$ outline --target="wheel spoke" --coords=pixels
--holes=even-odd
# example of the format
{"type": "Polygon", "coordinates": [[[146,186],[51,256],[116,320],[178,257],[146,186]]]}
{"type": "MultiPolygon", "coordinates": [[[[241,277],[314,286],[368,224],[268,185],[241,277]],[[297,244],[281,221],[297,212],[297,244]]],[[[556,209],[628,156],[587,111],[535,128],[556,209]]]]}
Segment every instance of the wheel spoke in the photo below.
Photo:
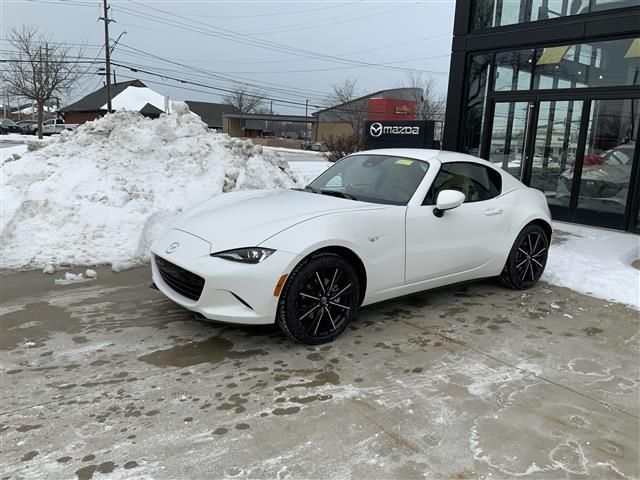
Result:
{"type": "Polygon", "coordinates": [[[323,295],[326,295],[326,290],[324,284],[321,279],[319,274],[316,270],[315,274],[318,281],[320,285],[323,295]]]}
{"type": "Polygon", "coordinates": [[[525,257],[529,254],[521,248],[519,246],[518,250],[524,255],[525,255],[525,257]]]}
{"type": "Polygon", "coordinates": [[[314,335],[316,335],[320,324],[324,314],[324,310],[323,308],[320,312],[320,314],[314,331],[314,335]]]}
{"type": "Polygon", "coordinates": [[[331,294],[334,284],[338,274],[339,270],[340,269],[336,268],[328,290],[328,293],[331,294]]]}
{"type": "Polygon", "coordinates": [[[538,245],[540,238],[537,234],[536,236],[536,240],[532,249],[531,252],[535,252],[536,249],[538,245]]]}
{"type": "Polygon", "coordinates": [[[350,282],[347,286],[346,286],[341,290],[330,298],[331,300],[335,300],[337,298],[349,289],[352,285],[350,282]]]}
{"type": "Polygon", "coordinates": [[[543,268],[543,264],[539,262],[539,261],[534,258],[532,258],[532,262],[534,262],[541,268],[543,268]]]}
{"type": "Polygon", "coordinates": [[[334,321],[332,317],[328,308],[328,307],[324,306],[326,307],[324,307],[327,313],[334,329],[336,328],[335,322],[334,321]]]}
{"type": "Polygon", "coordinates": [[[530,265],[531,280],[534,281],[535,281],[535,274],[533,265],[530,261],[529,265],[530,265]]]}
{"type": "Polygon", "coordinates": [[[299,318],[299,320],[302,320],[312,313],[320,307],[320,304],[318,304],[313,307],[306,313],[299,318]]]}
{"type": "Polygon", "coordinates": [[[529,268],[530,264],[528,262],[527,264],[521,275],[521,280],[524,281],[525,281],[527,272],[529,268]]]}
{"type": "Polygon", "coordinates": [[[332,301],[331,301],[328,303],[336,307],[341,308],[345,310],[350,310],[350,307],[343,305],[340,304],[332,301]]]}
{"type": "Polygon", "coordinates": [[[516,264],[516,269],[520,269],[522,265],[525,265],[523,264],[527,263],[527,259],[524,260],[517,265],[516,264]]]}
{"type": "Polygon", "coordinates": [[[536,258],[541,256],[546,252],[546,248],[545,247],[541,247],[543,248],[537,253],[532,255],[533,258],[536,258]]]}
{"type": "Polygon", "coordinates": [[[299,295],[303,297],[311,299],[316,301],[320,301],[320,298],[315,296],[310,295],[306,293],[300,292],[299,295]]]}

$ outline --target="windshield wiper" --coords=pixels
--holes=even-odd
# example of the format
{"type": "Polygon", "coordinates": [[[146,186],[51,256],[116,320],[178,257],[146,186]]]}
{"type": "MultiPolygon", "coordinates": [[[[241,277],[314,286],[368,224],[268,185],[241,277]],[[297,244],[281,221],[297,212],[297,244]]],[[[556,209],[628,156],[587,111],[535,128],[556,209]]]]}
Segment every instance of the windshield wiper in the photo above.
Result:
{"type": "Polygon", "coordinates": [[[358,200],[353,196],[349,194],[343,192],[332,190],[320,190],[319,194],[320,193],[326,195],[334,196],[351,200],[358,200]]]}

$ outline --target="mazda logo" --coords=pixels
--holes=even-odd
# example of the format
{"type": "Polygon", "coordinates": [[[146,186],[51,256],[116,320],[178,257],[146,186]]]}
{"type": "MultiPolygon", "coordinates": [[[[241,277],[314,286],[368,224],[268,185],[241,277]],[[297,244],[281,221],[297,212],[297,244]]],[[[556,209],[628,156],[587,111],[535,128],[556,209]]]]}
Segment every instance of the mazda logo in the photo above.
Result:
{"type": "Polygon", "coordinates": [[[372,137],[377,137],[381,136],[383,132],[383,128],[381,123],[372,123],[370,127],[370,133],[372,137]]]}
{"type": "Polygon", "coordinates": [[[174,252],[180,245],[178,242],[173,242],[166,248],[165,253],[170,254],[174,252]]]}

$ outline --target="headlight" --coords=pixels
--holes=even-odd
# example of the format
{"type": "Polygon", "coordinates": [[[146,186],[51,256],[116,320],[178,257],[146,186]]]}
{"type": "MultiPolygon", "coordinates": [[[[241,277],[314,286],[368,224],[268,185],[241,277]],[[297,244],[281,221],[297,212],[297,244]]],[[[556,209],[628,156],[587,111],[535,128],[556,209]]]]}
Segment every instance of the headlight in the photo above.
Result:
{"type": "Polygon", "coordinates": [[[222,259],[238,262],[252,264],[258,264],[267,258],[275,252],[275,250],[266,248],[254,247],[247,248],[242,248],[211,254],[212,257],[224,258],[222,259]]]}

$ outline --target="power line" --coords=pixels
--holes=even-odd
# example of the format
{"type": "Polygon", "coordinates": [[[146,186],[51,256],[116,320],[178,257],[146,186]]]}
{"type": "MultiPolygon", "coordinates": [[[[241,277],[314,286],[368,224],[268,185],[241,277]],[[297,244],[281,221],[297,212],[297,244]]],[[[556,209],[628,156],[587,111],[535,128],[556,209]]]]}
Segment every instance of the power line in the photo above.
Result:
{"type": "Polygon", "coordinates": [[[279,43],[261,39],[245,34],[240,34],[224,28],[214,26],[157,8],[131,1],[135,5],[139,5],[146,9],[145,12],[118,5],[118,11],[131,15],[173,27],[180,28],[227,40],[232,40],[239,43],[272,51],[275,50],[301,57],[310,58],[337,63],[350,64],[379,69],[402,71],[403,72],[412,71],[437,74],[448,74],[448,72],[422,70],[397,67],[389,65],[353,60],[292,47],[279,43]],[[149,10],[159,12],[164,15],[171,15],[170,19],[151,14],[149,10]],[[176,21],[176,18],[183,19],[190,23],[176,21]],[[207,28],[200,27],[194,24],[202,25],[207,28]]]}

